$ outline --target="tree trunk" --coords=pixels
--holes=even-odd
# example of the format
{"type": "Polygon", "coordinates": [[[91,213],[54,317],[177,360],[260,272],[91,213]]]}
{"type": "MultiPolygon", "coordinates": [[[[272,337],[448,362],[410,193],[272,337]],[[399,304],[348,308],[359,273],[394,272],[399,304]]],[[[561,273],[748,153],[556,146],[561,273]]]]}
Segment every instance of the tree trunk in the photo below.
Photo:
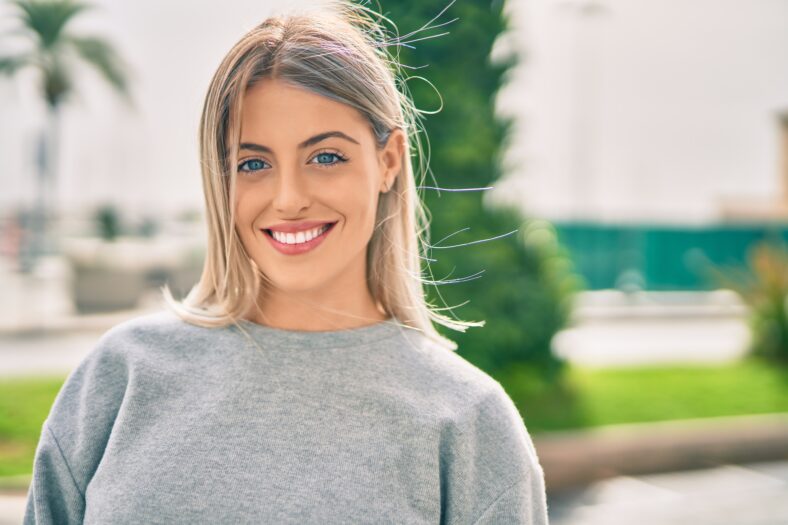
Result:
{"type": "Polygon", "coordinates": [[[56,234],[59,220],[59,209],[57,195],[57,182],[60,139],[60,109],[59,105],[48,106],[47,121],[46,176],[46,188],[48,200],[43,214],[44,220],[44,247],[43,254],[48,255],[56,255],[59,251],[59,240],[56,234]]]}
{"type": "Polygon", "coordinates": [[[39,137],[36,154],[37,180],[35,202],[30,224],[31,234],[30,247],[26,258],[23,258],[21,266],[24,271],[32,271],[39,259],[43,256],[58,253],[57,240],[51,232],[57,218],[57,208],[55,194],[55,190],[59,137],[59,106],[47,105],[47,111],[46,124],[39,137]]]}

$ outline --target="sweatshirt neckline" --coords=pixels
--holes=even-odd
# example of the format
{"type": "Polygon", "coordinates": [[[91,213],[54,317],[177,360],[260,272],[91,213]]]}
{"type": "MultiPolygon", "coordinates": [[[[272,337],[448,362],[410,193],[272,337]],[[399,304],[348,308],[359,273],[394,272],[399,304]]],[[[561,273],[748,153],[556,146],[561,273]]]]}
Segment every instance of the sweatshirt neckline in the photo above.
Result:
{"type": "Polygon", "coordinates": [[[390,338],[401,333],[401,328],[398,321],[395,317],[389,317],[388,319],[371,324],[353,328],[335,330],[313,331],[292,330],[272,327],[244,319],[238,319],[239,324],[255,338],[275,346],[293,348],[340,348],[361,346],[390,338]]]}

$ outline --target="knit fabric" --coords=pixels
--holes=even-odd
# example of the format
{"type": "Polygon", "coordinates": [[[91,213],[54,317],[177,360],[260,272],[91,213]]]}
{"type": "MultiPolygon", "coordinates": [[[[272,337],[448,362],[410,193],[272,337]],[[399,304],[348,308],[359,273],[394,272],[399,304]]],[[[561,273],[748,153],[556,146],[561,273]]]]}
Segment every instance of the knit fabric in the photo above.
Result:
{"type": "Polygon", "coordinates": [[[395,319],[348,330],[314,332],[277,329],[246,321],[223,328],[203,328],[186,323],[167,310],[126,321],[105,332],[62,386],[43,426],[36,452],[24,523],[150,524],[243,523],[331,524],[336,523],[456,524],[548,524],[543,471],[521,415],[498,382],[454,352],[438,345],[416,330],[398,325],[395,319]]]}

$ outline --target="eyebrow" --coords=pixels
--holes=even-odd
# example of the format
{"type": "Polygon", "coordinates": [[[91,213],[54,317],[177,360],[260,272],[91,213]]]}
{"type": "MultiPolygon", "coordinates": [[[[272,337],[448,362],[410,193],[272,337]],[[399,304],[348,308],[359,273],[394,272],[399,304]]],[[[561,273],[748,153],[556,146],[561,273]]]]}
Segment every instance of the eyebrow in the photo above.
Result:
{"type": "MultiPolygon", "coordinates": [[[[305,140],[298,145],[299,150],[309,147],[329,138],[335,137],[344,139],[353,143],[358,144],[360,143],[344,133],[340,131],[328,131],[316,135],[305,140]]],[[[240,149],[245,149],[272,154],[272,150],[266,146],[254,143],[240,143],[240,149]]]]}

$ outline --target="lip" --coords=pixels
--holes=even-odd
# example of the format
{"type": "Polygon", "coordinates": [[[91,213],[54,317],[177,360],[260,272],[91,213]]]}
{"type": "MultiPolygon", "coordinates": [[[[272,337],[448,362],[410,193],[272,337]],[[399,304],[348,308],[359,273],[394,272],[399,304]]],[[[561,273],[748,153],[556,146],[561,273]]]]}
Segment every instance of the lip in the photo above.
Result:
{"type": "MultiPolygon", "coordinates": [[[[321,244],[333,229],[336,223],[316,222],[310,223],[297,223],[298,225],[307,224],[313,224],[315,225],[304,229],[311,229],[311,227],[319,226],[325,224],[329,224],[328,228],[320,235],[306,242],[298,244],[290,244],[282,243],[274,239],[272,235],[268,233],[268,229],[261,230],[263,234],[269,241],[274,248],[281,253],[287,255],[299,255],[311,251],[321,244]]],[[[277,227],[282,225],[276,225],[271,228],[281,232],[282,230],[277,227]]],[[[299,231],[303,231],[303,229],[290,231],[289,233],[293,233],[299,231]]]]}
{"type": "Polygon", "coordinates": [[[273,230],[284,233],[296,233],[300,231],[306,231],[325,224],[329,224],[337,221],[316,221],[289,222],[281,223],[266,227],[265,229],[273,230]]]}

